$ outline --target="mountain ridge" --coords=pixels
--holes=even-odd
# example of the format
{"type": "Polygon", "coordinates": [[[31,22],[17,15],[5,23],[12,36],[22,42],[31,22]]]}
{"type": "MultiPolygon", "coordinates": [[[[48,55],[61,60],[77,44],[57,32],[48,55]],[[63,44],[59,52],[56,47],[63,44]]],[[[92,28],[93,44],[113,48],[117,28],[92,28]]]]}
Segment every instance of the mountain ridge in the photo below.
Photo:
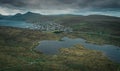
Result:
{"type": "Polygon", "coordinates": [[[82,16],[86,17],[95,16],[100,17],[98,16],[109,17],[113,17],[120,18],[120,17],[113,16],[105,15],[96,14],[86,15],[82,15],[70,14],[65,14],[53,15],[43,15],[41,14],[28,11],[29,12],[23,13],[25,14],[19,13],[18,13],[14,15],[4,15],[0,14],[0,16],[7,16],[5,17],[11,16],[15,16],[28,15],[33,15],[46,16],[82,16]]]}
{"type": "Polygon", "coordinates": [[[98,22],[96,23],[102,22],[106,22],[104,21],[112,22],[110,21],[115,22],[120,22],[120,17],[111,16],[103,15],[99,15],[97,14],[85,16],[79,15],[66,14],[56,15],[44,15],[36,13],[31,12],[27,12],[23,14],[19,13],[16,14],[11,16],[12,15],[8,16],[0,15],[0,20],[13,20],[17,21],[15,20],[19,21],[23,21],[33,23],[38,22],[42,23],[45,22],[43,23],[48,22],[52,22],[63,23],[64,21],[64,24],[69,23],[73,23],[86,22],[86,21],[91,23],[98,22]]]}

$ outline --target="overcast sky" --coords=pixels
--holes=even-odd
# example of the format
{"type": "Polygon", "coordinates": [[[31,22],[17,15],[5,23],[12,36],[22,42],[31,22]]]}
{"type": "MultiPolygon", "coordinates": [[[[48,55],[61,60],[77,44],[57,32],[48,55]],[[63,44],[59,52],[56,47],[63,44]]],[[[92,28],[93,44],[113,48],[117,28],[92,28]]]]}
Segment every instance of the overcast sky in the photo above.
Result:
{"type": "Polygon", "coordinates": [[[30,11],[46,15],[64,14],[77,14],[82,15],[97,14],[102,14],[116,16],[120,16],[120,0],[0,0],[0,14],[7,15],[12,15],[18,13],[24,13],[28,11],[30,11]]]}

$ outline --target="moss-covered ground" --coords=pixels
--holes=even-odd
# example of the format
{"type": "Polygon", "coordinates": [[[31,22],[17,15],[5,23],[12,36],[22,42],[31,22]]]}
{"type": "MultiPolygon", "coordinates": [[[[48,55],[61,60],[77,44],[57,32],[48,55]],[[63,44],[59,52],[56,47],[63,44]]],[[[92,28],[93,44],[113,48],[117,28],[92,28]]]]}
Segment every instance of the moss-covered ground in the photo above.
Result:
{"type": "MultiPolygon", "coordinates": [[[[64,48],[60,49],[60,53],[56,55],[44,55],[43,53],[34,51],[33,48],[39,44],[37,43],[41,40],[58,40],[62,37],[64,36],[75,37],[81,37],[86,38],[79,34],[71,34],[61,33],[57,34],[48,32],[42,32],[35,30],[22,29],[7,27],[0,27],[0,71],[120,71],[120,65],[109,60],[105,55],[100,52],[92,50],[85,49],[84,46],[80,45],[77,45],[71,48],[64,48]]],[[[105,43],[107,41],[106,39],[105,43]]],[[[86,36],[88,36],[87,34],[86,36]]]]}

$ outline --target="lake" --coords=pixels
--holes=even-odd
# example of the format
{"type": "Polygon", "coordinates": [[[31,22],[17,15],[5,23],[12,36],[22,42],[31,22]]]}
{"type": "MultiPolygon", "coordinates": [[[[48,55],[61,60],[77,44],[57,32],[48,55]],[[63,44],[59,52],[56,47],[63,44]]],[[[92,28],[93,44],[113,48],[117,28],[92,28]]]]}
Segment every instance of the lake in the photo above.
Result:
{"type": "Polygon", "coordinates": [[[68,48],[74,46],[76,44],[80,44],[84,46],[85,48],[99,51],[103,52],[106,56],[109,56],[107,57],[113,61],[118,62],[120,63],[120,47],[119,47],[112,45],[100,45],[88,43],[87,44],[86,40],[85,40],[81,38],[73,39],[67,37],[63,37],[62,39],[61,37],[61,41],[53,40],[46,40],[40,41],[40,44],[34,49],[41,52],[45,54],[53,55],[58,53],[60,48],[68,48]]]}
{"type": "Polygon", "coordinates": [[[7,26],[12,27],[23,28],[27,28],[34,29],[34,26],[36,25],[22,21],[18,21],[6,20],[0,20],[0,26],[7,26]]]}

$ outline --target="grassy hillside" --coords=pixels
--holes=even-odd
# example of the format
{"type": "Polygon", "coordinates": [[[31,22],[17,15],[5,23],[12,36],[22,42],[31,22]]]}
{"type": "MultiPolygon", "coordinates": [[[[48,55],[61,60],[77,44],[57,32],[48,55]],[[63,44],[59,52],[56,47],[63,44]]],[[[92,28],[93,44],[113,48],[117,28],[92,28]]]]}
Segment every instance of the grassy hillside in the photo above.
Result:
{"type": "Polygon", "coordinates": [[[96,15],[91,15],[89,16],[72,16],[56,19],[55,21],[62,24],[62,25],[69,26],[72,28],[73,28],[74,31],[85,32],[91,32],[105,34],[113,35],[120,36],[120,30],[119,32],[120,28],[119,29],[120,25],[120,18],[108,16],[96,15]]]}
{"type": "Polygon", "coordinates": [[[68,27],[68,26],[72,28],[73,28],[74,31],[83,32],[89,32],[96,33],[105,34],[109,35],[120,36],[120,30],[119,32],[120,28],[119,29],[120,25],[120,18],[118,17],[109,16],[101,15],[91,15],[87,16],[75,15],[69,15],[71,14],[65,15],[41,15],[36,13],[28,12],[24,14],[17,14],[13,16],[2,16],[1,14],[0,19],[1,19],[17,20],[24,21],[32,23],[37,23],[35,24],[43,23],[43,24],[47,22],[47,23],[51,22],[55,22],[59,24],[61,24],[68,27]]]}
{"type": "Polygon", "coordinates": [[[24,29],[20,29],[5,27],[0,27],[0,71],[120,71],[120,67],[119,65],[114,63],[107,59],[107,57],[105,56],[100,52],[95,51],[86,49],[82,46],[81,45],[77,45],[72,48],[64,48],[60,49],[60,53],[57,55],[50,55],[52,56],[42,54],[41,52],[37,52],[32,49],[37,45],[38,45],[38,41],[47,39],[48,40],[59,40],[62,36],[66,35],[71,36],[71,35],[61,33],[58,35],[59,34],[49,33],[45,32],[47,33],[32,30],[24,29]]]}
{"type": "Polygon", "coordinates": [[[92,50],[85,49],[84,46],[80,45],[77,45],[71,48],[64,48],[60,49],[60,53],[56,55],[45,55],[41,52],[38,52],[34,50],[34,47],[37,46],[39,41],[44,40],[59,40],[61,37],[66,36],[73,38],[83,38],[87,40],[87,42],[103,45],[101,44],[108,44],[113,45],[120,46],[120,22],[120,18],[116,17],[107,16],[99,15],[82,16],[72,15],[57,15],[45,16],[36,14],[29,12],[25,14],[17,14],[14,16],[0,16],[0,20],[1,19],[20,20],[33,23],[40,22],[48,22],[50,21],[58,23],[68,27],[68,26],[72,28],[74,32],[70,33],[59,33],[45,32],[41,32],[37,30],[21,29],[17,28],[5,27],[0,27],[0,71],[120,71],[120,65],[113,62],[108,59],[105,55],[100,52],[92,50]]]}

